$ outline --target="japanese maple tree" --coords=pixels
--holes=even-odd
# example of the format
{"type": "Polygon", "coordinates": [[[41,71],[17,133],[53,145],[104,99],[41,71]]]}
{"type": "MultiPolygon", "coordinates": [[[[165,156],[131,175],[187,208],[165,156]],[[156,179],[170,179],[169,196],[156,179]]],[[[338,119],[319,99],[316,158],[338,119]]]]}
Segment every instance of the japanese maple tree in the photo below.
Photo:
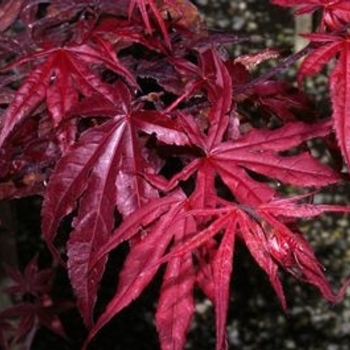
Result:
{"type": "MultiPolygon", "coordinates": [[[[301,281],[314,285],[328,301],[337,302],[342,298],[349,282],[334,294],[310,245],[298,227],[300,219],[317,217],[325,212],[349,212],[348,207],[325,204],[316,205],[309,203],[308,198],[326,186],[347,180],[338,170],[325,164],[311,154],[309,140],[328,140],[334,133],[346,166],[350,166],[350,93],[348,88],[350,65],[350,6],[348,1],[304,0],[293,1],[273,0],[274,4],[297,7],[297,14],[320,11],[320,23],[315,32],[304,34],[311,41],[306,49],[289,57],[280,57],[278,51],[270,49],[240,57],[230,57],[225,45],[237,45],[243,39],[231,34],[211,32],[206,27],[195,6],[187,0],[143,0],[57,1],[18,0],[3,2],[0,9],[0,87],[1,91],[0,138],[0,200],[6,200],[37,194],[43,196],[42,217],[42,235],[57,262],[66,267],[76,298],[76,305],[89,332],[84,348],[110,320],[137,298],[154,278],[161,264],[165,267],[155,319],[162,350],[179,350],[184,348],[186,337],[195,309],[194,288],[199,287],[215,307],[217,350],[228,349],[225,328],[236,241],[243,242],[256,262],[267,275],[284,310],[287,306],[279,271],[285,270],[301,281]],[[278,75],[303,55],[307,55],[299,69],[299,86],[307,76],[315,74],[334,57],[335,63],[329,81],[333,114],[328,118],[320,118],[309,99],[296,87],[278,79],[278,75]],[[127,241],[129,250],[119,274],[117,289],[103,312],[96,315],[97,296],[110,252],[127,241]],[[259,63],[266,60],[277,60],[277,66],[259,76],[253,75],[259,63]],[[300,194],[286,197],[279,184],[291,186],[300,194]],[[62,233],[61,224],[70,220],[69,238],[62,233]]],[[[10,274],[19,286],[11,289],[16,292],[34,293],[36,303],[22,304],[3,312],[0,327],[12,328],[7,319],[14,316],[30,318],[13,339],[17,340],[41,324],[65,335],[56,315],[41,302],[43,279],[47,272],[39,272],[33,259],[22,276],[11,269],[10,274]],[[30,283],[26,292],[25,278],[39,279],[40,283],[30,283]]],[[[0,341],[5,348],[8,337],[1,331],[0,341]]]]}

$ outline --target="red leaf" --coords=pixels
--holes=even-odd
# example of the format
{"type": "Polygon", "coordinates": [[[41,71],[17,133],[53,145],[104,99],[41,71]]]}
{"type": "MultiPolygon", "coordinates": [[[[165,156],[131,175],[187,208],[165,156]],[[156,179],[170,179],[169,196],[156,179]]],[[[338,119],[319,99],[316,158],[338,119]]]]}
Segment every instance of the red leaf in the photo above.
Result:
{"type": "Polygon", "coordinates": [[[269,278],[270,282],[276,293],[281,303],[282,307],[286,310],[286,302],[284,294],[282,285],[279,279],[278,272],[278,266],[269,254],[269,247],[262,229],[258,223],[250,218],[245,214],[245,213],[241,212],[239,214],[239,225],[241,230],[240,232],[245,244],[254,258],[261,268],[265,271],[269,278]]]}
{"type": "Polygon", "coordinates": [[[132,16],[135,6],[138,6],[140,12],[146,28],[148,33],[152,33],[151,21],[147,12],[146,6],[148,5],[160,28],[164,38],[168,47],[171,48],[171,44],[169,35],[165,23],[159,10],[153,0],[130,0],[129,9],[129,19],[132,16]]]}
{"type": "Polygon", "coordinates": [[[346,282],[338,293],[334,294],[324,274],[322,266],[317,260],[309,243],[300,235],[291,231],[289,228],[280,221],[276,219],[270,214],[265,213],[261,215],[268,224],[264,228],[266,238],[266,242],[268,246],[267,250],[272,257],[284,268],[298,279],[304,280],[317,287],[324,297],[333,303],[338,302],[342,298],[350,284],[350,279],[346,282]]]}
{"type": "Polygon", "coordinates": [[[340,55],[340,56],[332,73],[330,79],[330,84],[331,96],[333,111],[333,121],[337,140],[346,163],[350,168],[350,145],[349,141],[350,137],[350,109],[349,111],[350,91],[349,87],[350,81],[350,46],[348,42],[344,41],[340,55]]]}
{"type": "Polygon", "coordinates": [[[329,132],[329,123],[322,123],[317,127],[311,126],[301,123],[290,123],[284,127],[272,131],[268,130],[254,130],[237,140],[222,143],[210,152],[210,156],[209,161],[215,168],[234,195],[238,197],[240,201],[253,203],[257,204],[260,201],[267,201],[271,199],[273,195],[273,191],[264,184],[249,178],[244,173],[242,168],[277,179],[285,183],[294,184],[300,186],[322,186],[331,183],[337,182],[339,179],[336,173],[313,158],[307,153],[291,156],[281,156],[278,152],[285,150],[298,145],[304,140],[325,135],[329,132]]]}
{"type": "MultiPolygon", "coordinates": [[[[47,189],[42,211],[43,218],[42,225],[44,236],[51,249],[58,255],[54,247],[53,242],[57,232],[58,226],[63,217],[72,212],[76,206],[76,200],[80,197],[87,187],[91,169],[94,167],[96,162],[103,157],[103,153],[108,151],[107,145],[120,137],[120,133],[124,130],[122,120],[116,123],[112,121],[101,126],[86,133],[65,157],[62,157],[60,161],[57,165],[54,173],[51,177],[47,189]]],[[[115,172],[116,168],[111,171],[115,172]]]]}
{"type": "Polygon", "coordinates": [[[334,55],[340,50],[341,42],[337,41],[331,41],[331,42],[318,48],[313,51],[305,58],[300,67],[298,74],[298,82],[300,86],[303,79],[307,76],[313,75],[319,72],[323,66],[329,62],[334,55]]]}
{"type": "MultiPolygon", "coordinates": [[[[158,303],[156,315],[156,323],[162,350],[183,350],[186,339],[186,333],[189,327],[194,311],[194,304],[193,291],[195,279],[195,273],[193,265],[191,252],[169,261],[166,270],[160,292],[160,297],[158,303]]],[[[187,232],[195,230],[195,225],[192,230],[187,227],[191,224],[191,218],[187,218],[176,223],[175,244],[181,244],[187,232]]]]}
{"type": "Polygon", "coordinates": [[[99,52],[87,45],[73,46],[62,49],[50,50],[43,51],[21,60],[16,63],[9,66],[6,69],[14,67],[27,61],[42,58],[47,56],[45,62],[36,66],[17,92],[13,101],[3,117],[4,120],[0,135],[0,147],[12,129],[31,113],[38,104],[46,99],[47,105],[56,126],[65,118],[65,115],[77,100],[77,93],[79,92],[86,96],[90,96],[96,93],[104,97],[113,101],[114,95],[110,86],[102,81],[100,77],[95,74],[89,65],[92,64],[103,65],[109,69],[122,76],[134,86],[137,85],[132,75],[119,62],[115,56],[105,57],[101,56],[99,52]]]}
{"type": "Polygon", "coordinates": [[[228,349],[225,329],[229,300],[229,293],[230,281],[232,270],[234,246],[235,244],[236,228],[237,222],[233,219],[230,223],[223,237],[214,259],[212,263],[213,267],[214,288],[215,292],[214,296],[216,320],[216,350],[228,349]]]}
{"type": "Polygon", "coordinates": [[[145,205],[129,215],[127,217],[123,222],[113,233],[109,240],[105,245],[101,246],[92,266],[100,259],[102,259],[112,250],[124,241],[128,240],[138,234],[142,232],[143,227],[147,227],[155,224],[159,218],[181,199],[183,199],[183,195],[179,192],[176,192],[163,198],[155,199],[151,200],[145,205]]]}
{"type": "MultiPolygon", "coordinates": [[[[173,223],[174,218],[181,209],[183,203],[181,202],[175,205],[155,223],[155,225],[145,232],[145,236],[135,244],[131,248],[119,276],[118,288],[116,293],[108,304],[106,309],[100,317],[90,333],[87,342],[89,342],[102,327],[108,322],[121,310],[141,294],[143,290],[153,278],[159,267],[154,264],[159,261],[170,243],[176,231],[175,227],[173,223]]],[[[138,226],[139,230],[143,228],[138,226]]]]}
{"type": "Polygon", "coordinates": [[[5,270],[7,275],[11,278],[14,283],[10,286],[5,289],[5,291],[13,296],[19,297],[23,297],[27,294],[31,294],[37,296],[44,293],[48,293],[50,291],[52,278],[54,277],[54,269],[50,268],[39,270],[37,260],[37,256],[36,256],[27,264],[23,273],[14,268],[9,266],[5,266],[5,270]]]}
{"type": "Polygon", "coordinates": [[[23,119],[37,107],[44,99],[46,94],[46,90],[48,85],[52,70],[52,65],[54,61],[54,57],[50,57],[44,64],[40,65],[37,69],[32,71],[18,90],[13,101],[7,109],[2,118],[2,126],[0,132],[0,147],[2,147],[4,141],[13,130],[16,125],[23,121],[23,119]]]}
{"type": "MultiPolygon", "coordinates": [[[[123,129],[119,122],[107,132],[103,140],[95,140],[100,142],[97,152],[100,153],[100,157],[95,163],[93,169],[89,172],[89,176],[84,195],[79,205],[78,215],[73,222],[74,229],[70,236],[67,247],[68,263],[68,268],[71,281],[77,297],[77,304],[87,327],[92,326],[92,316],[96,298],[99,282],[103,274],[106,259],[102,260],[91,269],[90,264],[96,254],[97,248],[105,244],[109,237],[114,225],[114,210],[116,194],[115,180],[118,170],[118,166],[121,149],[121,139],[123,136],[123,129]]],[[[82,149],[87,147],[86,142],[93,143],[92,133],[89,133],[81,144],[82,149]]],[[[79,148],[76,155],[81,154],[79,148]]]]}

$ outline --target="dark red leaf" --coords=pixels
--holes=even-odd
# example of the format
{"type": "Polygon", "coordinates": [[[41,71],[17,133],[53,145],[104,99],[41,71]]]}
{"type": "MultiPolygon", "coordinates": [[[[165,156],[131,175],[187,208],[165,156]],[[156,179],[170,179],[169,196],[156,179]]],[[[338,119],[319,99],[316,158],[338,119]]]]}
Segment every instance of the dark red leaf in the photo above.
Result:
{"type": "Polygon", "coordinates": [[[331,75],[330,80],[331,97],[333,109],[333,121],[337,140],[344,158],[347,165],[350,166],[350,146],[349,142],[350,134],[350,114],[349,109],[350,93],[348,88],[350,81],[350,46],[348,42],[344,41],[340,55],[335,67],[331,75]]]}
{"type": "Polygon", "coordinates": [[[222,240],[212,263],[213,267],[214,291],[214,297],[216,320],[216,350],[228,349],[225,328],[228,309],[229,299],[230,280],[232,272],[233,258],[234,249],[237,230],[236,226],[237,222],[233,219],[228,226],[226,231],[223,236],[222,240]]]}
{"type": "MultiPolygon", "coordinates": [[[[181,209],[184,203],[181,201],[170,208],[168,213],[162,215],[158,221],[148,229],[137,224],[137,229],[143,237],[138,242],[132,246],[119,276],[119,280],[117,292],[109,303],[106,309],[95,324],[90,333],[87,341],[91,340],[99,330],[121,310],[141,294],[143,290],[153,278],[158,268],[156,264],[164,254],[173,237],[177,230],[173,224],[173,220],[181,209]]],[[[113,240],[113,236],[111,242],[108,242],[106,246],[108,250],[114,247],[113,240]]],[[[120,240],[120,234],[118,229],[115,234],[120,240]]],[[[102,248],[102,253],[105,254],[106,248],[102,248]]]]}
{"type": "MultiPolygon", "coordinates": [[[[158,303],[156,315],[156,323],[162,350],[183,350],[186,339],[186,333],[190,325],[194,310],[194,302],[193,291],[195,279],[195,272],[191,252],[169,261],[163,279],[163,283],[160,292],[160,297],[158,303]]],[[[187,232],[197,230],[193,222],[191,224],[192,218],[185,218],[176,223],[175,244],[181,244],[187,232]],[[193,228],[189,228],[192,224],[193,228]]]]}

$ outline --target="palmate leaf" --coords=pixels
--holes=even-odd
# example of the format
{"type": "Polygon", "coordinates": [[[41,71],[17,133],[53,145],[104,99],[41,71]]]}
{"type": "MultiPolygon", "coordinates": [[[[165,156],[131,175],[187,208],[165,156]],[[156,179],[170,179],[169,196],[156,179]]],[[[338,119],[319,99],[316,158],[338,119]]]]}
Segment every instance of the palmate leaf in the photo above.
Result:
{"type": "Polygon", "coordinates": [[[296,15],[297,13],[299,15],[307,13],[312,13],[320,9],[322,10],[321,23],[320,27],[323,31],[325,26],[331,30],[335,30],[340,29],[341,26],[349,22],[350,16],[350,3],[346,0],[340,0],[336,1],[330,0],[271,0],[272,3],[275,4],[288,7],[297,7],[296,15]]]}
{"type": "Polygon", "coordinates": [[[165,252],[173,237],[176,233],[177,229],[171,224],[186,202],[184,196],[179,193],[174,196],[169,196],[166,201],[159,199],[154,202],[158,206],[158,217],[154,216],[155,210],[153,205],[141,208],[142,216],[137,211],[136,215],[131,214],[129,218],[114,232],[109,242],[103,246],[97,257],[97,261],[112,249],[118,246],[124,239],[128,239],[137,234],[145,236],[132,246],[120,274],[117,292],[109,303],[106,309],[95,324],[90,333],[87,341],[90,341],[96,334],[107,322],[139,295],[152,279],[157,271],[158,266],[156,264],[165,252]],[[171,209],[166,212],[171,202],[173,203],[171,209]],[[159,209],[163,210],[159,214],[159,209]]]}
{"type": "MultiPolygon", "coordinates": [[[[57,166],[48,186],[43,208],[43,230],[45,238],[52,250],[58,255],[54,245],[54,241],[60,221],[77,207],[77,215],[73,222],[74,229],[70,236],[67,247],[68,265],[71,281],[78,299],[78,306],[88,327],[92,325],[92,313],[96,298],[97,289],[104,270],[106,257],[92,267],[97,249],[106,243],[114,227],[114,208],[118,209],[119,213],[126,217],[159,195],[140,175],[149,167],[145,152],[140,153],[145,141],[138,134],[139,129],[150,135],[155,134],[160,141],[170,144],[187,144],[187,138],[180,130],[175,121],[157,112],[149,111],[137,111],[129,113],[128,98],[126,87],[119,85],[119,93],[127,97],[122,108],[118,103],[118,99],[114,100],[117,106],[109,102],[104,104],[103,109],[104,114],[111,116],[115,113],[115,117],[95,128],[90,129],[84,133],[82,137],[60,161],[57,166]]],[[[89,104],[85,102],[80,111],[84,115],[84,110],[89,108],[89,104]]]]}
{"type": "MultiPolygon", "coordinates": [[[[234,142],[223,142],[211,151],[209,161],[217,171],[224,181],[241,202],[247,202],[247,199],[242,197],[247,191],[241,192],[238,183],[242,183],[245,188],[248,184],[244,184],[244,177],[239,176],[235,177],[231,176],[236,170],[242,173],[242,168],[277,179],[282,182],[300,186],[321,186],[337,182],[339,179],[338,175],[332,170],[319,162],[309,154],[304,152],[297,155],[289,156],[283,156],[278,153],[299,145],[303,138],[305,140],[325,135],[330,132],[329,124],[319,124],[319,128],[313,125],[313,129],[302,123],[296,123],[290,123],[284,127],[270,131],[253,131],[243,136],[234,142]],[[304,128],[302,134],[299,134],[300,128],[304,128]]],[[[266,187],[254,180],[252,186],[249,192],[258,193],[261,191],[266,191],[266,187]]]]}
{"type": "Polygon", "coordinates": [[[23,273],[14,268],[9,266],[5,266],[6,273],[11,279],[14,283],[10,286],[5,289],[4,291],[12,296],[21,297],[21,298],[27,294],[38,295],[45,293],[49,293],[51,286],[52,279],[54,275],[54,269],[50,268],[39,270],[38,264],[37,257],[34,257],[26,266],[23,273]]]}
{"type": "Polygon", "coordinates": [[[234,237],[238,236],[243,241],[258,264],[266,273],[285,311],[287,306],[282,286],[278,272],[281,268],[292,274],[296,278],[314,285],[326,299],[334,303],[340,301],[350,284],[350,279],[346,281],[338,293],[334,294],[327,280],[322,267],[315,255],[310,245],[299,231],[292,231],[283,220],[293,218],[307,218],[320,215],[325,212],[350,212],[349,208],[341,206],[327,205],[315,205],[298,203],[302,197],[274,200],[269,203],[258,206],[236,205],[228,205],[219,209],[203,210],[191,210],[185,215],[204,216],[216,216],[205,229],[198,231],[188,239],[180,246],[176,247],[161,259],[158,263],[163,263],[206,245],[213,237],[222,235],[221,242],[216,254],[210,258],[209,263],[212,270],[206,271],[214,283],[208,295],[214,302],[217,308],[217,333],[219,344],[223,345],[223,328],[227,305],[223,297],[230,276],[223,273],[224,269],[230,275],[232,260],[228,258],[233,254],[233,246],[224,242],[234,244],[234,237]],[[225,250],[227,259],[221,260],[221,255],[225,250]],[[214,300],[220,296],[220,300],[214,300]]]}
{"type": "Polygon", "coordinates": [[[49,294],[51,292],[53,279],[55,271],[52,267],[40,270],[39,271],[37,255],[27,263],[23,273],[12,267],[5,267],[7,274],[14,283],[5,288],[4,292],[8,294],[16,300],[20,300],[20,302],[3,310],[0,314],[0,344],[6,349],[5,339],[1,327],[7,327],[7,325],[12,325],[12,321],[16,320],[16,327],[10,328],[12,337],[11,344],[15,344],[19,341],[26,339],[25,343],[29,350],[36,331],[40,325],[49,329],[53,332],[65,338],[66,336],[63,326],[57,314],[59,310],[59,306],[54,304],[52,299],[49,294]]]}
{"type": "Polygon", "coordinates": [[[340,55],[340,56],[332,73],[330,79],[330,87],[333,112],[333,118],[336,137],[347,166],[350,167],[350,145],[349,141],[350,137],[350,113],[349,109],[350,99],[350,93],[349,89],[350,83],[350,42],[344,41],[340,55]]]}
{"type": "MultiPolygon", "coordinates": [[[[122,187],[117,189],[116,178],[120,168],[120,162],[127,142],[133,141],[129,138],[126,119],[112,120],[95,129],[89,130],[68,154],[60,160],[48,186],[43,207],[43,230],[45,238],[52,250],[56,251],[53,243],[60,220],[75,209],[77,200],[81,197],[77,217],[73,223],[74,229],[70,237],[68,245],[68,265],[72,283],[76,290],[82,314],[87,325],[91,324],[91,316],[99,281],[103,273],[105,262],[101,262],[90,272],[89,265],[94,256],[95,249],[106,242],[114,226],[114,209],[118,192],[123,191],[122,187]]],[[[139,184],[138,189],[138,198],[145,198],[145,194],[139,184]]],[[[124,208],[120,208],[122,213],[124,208]]]]}
{"type": "Polygon", "coordinates": [[[347,36],[331,34],[312,34],[305,36],[314,42],[322,43],[321,47],[317,48],[305,59],[300,68],[298,79],[300,83],[307,75],[312,75],[318,73],[324,65],[330,61],[335,55],[339,54],[335,65],[331,74],[329,82],[331,97],[333,112],[332,116],[336,137],[341,151],[345,161],[348,166],[350,165],[350,148],[348,140],[350,136],[350,118],[348,110],[349,92],[348,86],[350,79],[350,47],[347,36]]]}
{"type": "Polygon", "coordinates": [[[100,78],[90,67],[91,64],[103,65],[107,68],[122,76],[131,84],[135,86],[137,85],[134,79],[128,71],[117,61],[116,57],[103,57],[93,48],[85,45],[62,48],[44,51],[25,58],[3,69],[8,69],[13,68],[20,64],[36,59],[40,60],[45,59],[36,66],[25,80],[16,94],[14,99],[2,117],[3,123],[0,133],[0,146],[17,125],[30,115],[38,105],[46,100],[47,106],[53,120],[54,126],[57,126],[62,122],[70,108],[74,105],[78,98],[78,93],[88,96],[96,94],[113,101],[114,96],[109,85],[103,82],[100,78]]]}
{"type": "MultiPolygon", "coordinates": [[[[305,152],[291,156],[281,156],[281,152],[300,145],[304,141],[317,137],[325,136],[331,132],[331,123],[327,121],[312,126],[301,122],[290,123],[285,126],[275,130],[254,130],[242,136],[236,140],[223,142],[208,152],[207,156],[202,158],[200,162],[196,160],[185,167],[182,172],[176,175],[169,183],[173,184],[185,179],[203,167],[214,169],[239,202],[255,205],[271,200],[275,194],[274,190],[266,184],[253,179],[246,170],[254,171],[255,173],[262,174],[272,179],[276,179],[284,183],[307,187],[314,186],[322,186],[339,181],[339,176],[330,168],[324,165],[305,152]]],[[[194,139],[195,132],[189,123],[183,126],[190,138],[194,139]]],[[[200,143],[204,149],[206,140],[201,136],[200,143]]]]}

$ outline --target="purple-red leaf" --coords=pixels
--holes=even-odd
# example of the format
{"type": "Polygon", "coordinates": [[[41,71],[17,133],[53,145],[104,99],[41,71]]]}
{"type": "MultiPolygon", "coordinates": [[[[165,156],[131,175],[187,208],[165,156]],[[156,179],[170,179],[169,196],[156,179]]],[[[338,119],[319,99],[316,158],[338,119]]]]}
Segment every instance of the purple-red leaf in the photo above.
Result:
{"type": "MultiPolygon", "coordinates": [[[[176,232],[176,227],[173,222],[174,218],[181,209],[184,203],[180,202],[172,207],[167,214],[165,214],[152,226],[148,230],[145,226],[145,232],[141,231],[142,237],[137,243],[133,245],[125,261],[124,266],[120,273],[117,292],[107,306],[105,310],[96,323],[89,334],[88,341],[92,339],[99,330],[121,310],[138,297],[143,290],[149,283],[152,279],[157,271],[158,267],[156,264],[164,254],[173,237],[176,232]]],[[[138,230],[142,230],[141,226],[138,230]]]]}
{"type": "MultiPolygon", "coordinates": [[[[92,314],[95,303],[98,286],[104,270],[106,259],[102,260],[91,269],[90,265],[99,247],[106,243],[114,226],[114,210],[116,194],[116,189],[115,180],[118,170],[118,166],[121,149],[121,139],[123,135],[123,129],[117,124],[114,130],[112,127],[109,133],[105,135],[105,139],[100,144],[100,156],[90,173],[85,193],[79,205],[78,214],[73,223],[74,229],[70,236],[67,247],[68,263],[68,268],[72,284],[77,296],[77,303],[86,325],[89,327],[92,325],[92,314]]],[[[90,143],[94,141],[90,132],[89,137],[84,140],[90,143]]],[[[86,143],[82,143],[81,147],[86,147],[86,143]]]]}
{"type": "Polygon", "coordinates": [[[331,97],[333,109],[333,121],[337,140],[343,156],[348,167],[350,167],[350,109],[350,88],[349,90],[350,82],[350,42],[344,41],[340,55],[340,56],[332,73],[330,79],[330,83],[331,97]]]}
{"type": "Polygon", "coordinates": [[[236,229],[237,222],[233,219],[228,226],[226,231],[223,236],[222,240],[212,263],[213,267],[214,291],[214,296],[216,320],[216,350],[221,350],[228,349],[225,328],[228,309],[229,299],[230,280],[232,271],[234,246],[235,245],[236,229]]]}
{"type": "MultiPolygon", "coordinates": [[[[176,257],[168,262],[161,289],[156,314],[156,323],[162,350],[183,350],[186,339],[186,333],[189,327],[194,311],[194,302],[193,291],[195,280],[195,274],[191,252],[180,257],[176,257]]],[[[181,244],[185,236],[186,232],[191,231],[192,218],[185,218],[176,223],[175,244],[181,244]]],[[[192,229],[196,230],[195,225],[192,229]]]]}

